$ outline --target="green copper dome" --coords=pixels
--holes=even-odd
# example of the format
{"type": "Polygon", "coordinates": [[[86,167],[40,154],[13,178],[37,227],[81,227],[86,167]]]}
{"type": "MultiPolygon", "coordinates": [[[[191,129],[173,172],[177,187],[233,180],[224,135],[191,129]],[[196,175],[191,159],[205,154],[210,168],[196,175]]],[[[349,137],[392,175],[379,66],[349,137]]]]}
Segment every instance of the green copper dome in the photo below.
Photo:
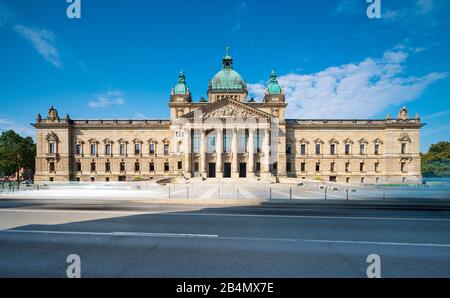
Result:
{"type": "Polygon", "coordinates": [[[184,73],[181,71],[179,75],[179,79],[177,84],[174,88],[174,94],[177,95],[187,95],[189,92],[188,86],[187,86],[184,73]]]}
{"type": "Polygon", "coordinates": [[[282,93],[282,89],[278,82],[277,77],[275,71],[272,71],[270,78],[268,89],[268,93],[271,94],[280,94],[282,93]]]}
{"type": "Polygon", "coordinates": [[[227,48],[226,54],[223,60],[223,65],[222,70],[217,73],[213,78],[210,83],[210,89],[215,90],[246,90],[246,84],[244,80],[238,72],[233,69],[233,60],[229,53],[229,48],[227,48]]]}

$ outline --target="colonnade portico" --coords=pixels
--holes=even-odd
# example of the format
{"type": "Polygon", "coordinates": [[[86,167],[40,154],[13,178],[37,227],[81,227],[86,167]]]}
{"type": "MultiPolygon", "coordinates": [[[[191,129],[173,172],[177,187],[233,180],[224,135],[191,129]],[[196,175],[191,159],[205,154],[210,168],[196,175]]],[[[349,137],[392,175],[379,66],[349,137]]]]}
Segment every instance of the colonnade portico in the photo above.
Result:
{"type": "Polygon", "coordinates": [[[184,177],[191,178],[196,170],[194,164],[198,161],[198,175],[204,178],[211,178],[208,166],[211,162],[215,164],[215,169],[214,178],[224,178],[225,164],[231,164],[231,172],[227,178],[238,178],[242,175],[241,170],[241,165],[244,164],[246,169],[245,178],[251,178],[256,176],[256,163],[260,162],[259,174],[262,176],[270,176],[270,157],[270,123],[250,127],[235,125],[206,125],[198,127],[191,124],[183,125],[184,161],[185,161],[184,172],[184,177]],[[247,147],[245,151],[240,152],[239,143],[239,134],[248,131],[247,147]],[[215,148],[214,152],[208,152],[208,134],[216,134],[215,148]],[[193,152],[193,138],[195,132],[200,135],[200,149],[198,153],[193,152]],[[260,153],[255,151],[255,136],[258,130],[262,140],[260,153]],[[226,134],[230,135],[231,143],[229,147],[229,152],[224,152],[224,137],[226,134]]]}

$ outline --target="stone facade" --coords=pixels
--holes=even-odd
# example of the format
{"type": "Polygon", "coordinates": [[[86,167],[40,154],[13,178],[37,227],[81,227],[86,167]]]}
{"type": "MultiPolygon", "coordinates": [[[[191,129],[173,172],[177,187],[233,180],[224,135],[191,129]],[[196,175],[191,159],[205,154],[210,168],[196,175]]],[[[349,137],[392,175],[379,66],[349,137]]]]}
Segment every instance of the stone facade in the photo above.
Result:
{"type": "Polygon", "coordinates": [[[420,129],[423,125],[418,115],[412,119],[404,107],[395,118],[388,116],[382,120],[297,120],[285,118],[286,105],[284,92],[277,82],[276,75],[272,73],[266,94],[262,102],[247,99],[248,94],[245,82],[239,74],[233,70],[233,61],[228,52],[223,61],[223,68],[209,84],[208,100],[203,98],[198,102],[193,102],[184,74],[180,74],[178,84],[173,88],[170,100],[170,120],[74,120],[67,116],[63,119],[59,117],[57,110],[52,107],[45,119],[38,115],[35,125],[37,129],[37,151],[35,180],[39,182],[56,181],[128,181],[166,177],[241,178],[266,177],[291,177],[348,183],[419,183],[421,179],[420,152],[420,129]]]}

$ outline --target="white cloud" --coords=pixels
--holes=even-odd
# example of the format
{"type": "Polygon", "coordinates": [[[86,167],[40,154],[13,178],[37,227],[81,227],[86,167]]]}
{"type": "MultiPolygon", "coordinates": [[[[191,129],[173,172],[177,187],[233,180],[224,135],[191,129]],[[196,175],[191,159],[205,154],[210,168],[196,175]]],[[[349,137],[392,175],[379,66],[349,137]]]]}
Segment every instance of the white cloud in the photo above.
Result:
{"type": "Polygon", "coordinates": [[[442,111],[427,115],[421,118],[424,120],[428,120],[432,119],[441,118],[450,115],[450,110],[445,110],[447,111],[442,111]]]}
{"type": "Polygon", "coordinates": [[[59,53],[58,49],[54,46],[55,38],[53,32],[43,29],[39,29],[25,26],[21,25],[15,25],[14,28],[18,33],[32,44],[35,49],[45,60],[53,65],[58,68],[62,68],[63,66],[59,53]]]}
{"type": "Polygon", "coordinates": [[[0,132],[4,131],[13,130],[17,133],[23,136],[29,136],[34,137],[35,135],[35,130],[32,126],[22,123],[19,122],[8,117],[4,117],[0,116],[0,132]]]}
{"type": "Polygon", "coordinates": [[[123,93],[120,91],[109,91],[109,92],[98,94],[94,100],[88,103],[88,106],[92,108],[108,108],[114,106],[119,106],[125,104],[125,100],[123,98],[123,93]]]}
{"type": "MultiPolygon", "coordinates": [[[[290,107],[287,111],[287,118],[315,119],[320,118],[365,118],[372,117],[386,111],[390,106],[403,104],[416,100],[430,84],[446,77],[447,73],[432,73],[419,77],[412,76],[408,77],[403,76],[404,64],[408,57],[407,51],[399,50],[389,50],[380,58],[367,58],[360,62],[331,67],[313,74],[303,74],[292,73],[279,77],[279,81],[285,90],[287,103],[290,107]]],[[[259,98],[264,96],[265,84],[248,84],[250,94],[259,98]]]]}

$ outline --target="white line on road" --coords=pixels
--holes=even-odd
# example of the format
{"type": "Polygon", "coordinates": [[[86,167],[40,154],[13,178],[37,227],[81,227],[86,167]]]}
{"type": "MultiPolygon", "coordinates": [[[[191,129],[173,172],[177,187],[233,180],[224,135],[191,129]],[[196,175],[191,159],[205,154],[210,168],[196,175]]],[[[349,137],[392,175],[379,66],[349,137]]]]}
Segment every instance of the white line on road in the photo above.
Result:
{"type": "Polygon", "coordinates": [[[318,219],[329,219],[352,220],[360,220],[403,221],[425,221],[446,222],[450,222],[450,218],[423,218],[401,217],[379,217],[357,216],[336,216],[292,215],[281,215],[247,214],[233,214],[211,213],[192,213],[192,210],[182,210],[174,211],[176,210],[158,211],[119,211],[85,210],[61,210],[39,209],[0,209],[0,212],[21,212],[25,213],[29,212],[34,213],[65,213],[110,214],[147,215],[178,216],[199,216],[232,217],[282,218],[318,219]]]}
{"type": "Polygon", "coordinates": [[[400,246],[434,247],[439,248],[450,248],[450,244],[417,243],[386,242],[364,241],[327,240],[303,239],[299,239],[291,238],[293,239],[267,238],[260,237],[256,238],[250,237],[238,237],[226,236],[222,237],[218,235],[198,234],[159,233],[126,232],[90,232],[68,231],[49,231],[27,230],[0,230],[0,233],[20,233],[54,235],[73,235],[96,236],[116,236],[137,237],[160,238],[198,238],[224,240],[269,241],[298,242],[321,243],[341,244],[364,245],[400,246]]]}
{"type": "Polygon", "coordinates": [[[103,236],[120,236],[143,237],[154,237],[159,238],[157,237],[166,238],[218,238],[218,235],[196,234],[188,234],[166,233],[151,233],[129,232],[90,232],[68,231],[50,231],[28,230],[0,230],[0,233],[21,233],[38,234],[75,235],[80,235],[103,236]]]}

